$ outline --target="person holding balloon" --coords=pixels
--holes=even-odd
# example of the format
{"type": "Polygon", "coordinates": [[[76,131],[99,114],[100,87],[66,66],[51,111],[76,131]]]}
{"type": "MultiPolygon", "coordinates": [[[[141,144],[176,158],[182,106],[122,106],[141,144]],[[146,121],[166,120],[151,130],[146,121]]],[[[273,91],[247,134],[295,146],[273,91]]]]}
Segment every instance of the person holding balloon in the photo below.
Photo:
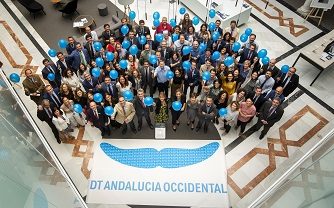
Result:
{"type": "Polygon", "coordinates": [[[150,36],[150,31],[149,27],[145,26],[145,21],[143,20],[139,20],[139,26],[137,26],[135,30],[136,30],[136,35],[137,33],[138,37],[145,36],[145,38],[148,33],[150,36]]]}
{"type": "Polygon", "coordinates": [[[199,39],[198,36],[197,32],[195,32],[195,27],[191,25],[191,27],[190,25],[185,33],[184,32],[185,36],[186,40],[188,40],[192,45],[194,41],[199,39]]]}
{"type": "Polygon", "coordinates": [[[158,100],[156,101],[155,110],[155,123],[165,123],[167,122],[169,117],[168,112],[168,104],[165,93],[160,91],[158,100]]]}
{"type": "Polygon", "coordinates": [[[44,79],[48,80],[51,85],[55,88],[59,88],[61,84],[61,73],[59,69],[55,64],[50,62],[49,59],[44,59],[43,62],[44,67],[42,70],[42,75],[44,79]],[[52,74],[52,78],[51,76],[52,74]]]}
{"type": "Polygon", "coordinates": [[[172,34],[173,32],[173,27],[167,22],[167,20],[168,22],[167,17],[163,17],[161,23],[160,22],[159,26],[156,27],[155,35],[157,34],[161,34],[165,31],[169,32],[168,33],[168,34],[172,34]]]}
{"type": "Polygon", "coordinates": [[[254,58],[258,56],[257,52],[255,50],[255,46],[256,48],[255,44],[250,44],[249,48],[245,48],[239,52],[237,56],[240,56],[239,63],[243,63],[247,60],[251,61],[252,62],[254,58]]]}
{"type": "Polygon", "coordinates": [[[154,77],[158,78],[157,79],[157,87],[159,91],[159,93],[163,91],[168,99],[169,82],[170,84],[170,82],[167,76],[167,75],[170,70],[171,72],[170,67],[166,66],[164,60],[159,60],[159,66],[157,67],[156,68],[154,72],[154,77]]]}
{"type": "Polygon", "coordinates": [[[117,84],[116,82],[116,87],[118,91],[119,96],[122,96],[125,91],[131,91],[132,93],[132,83],[128,81],[128,77],[127,79],[124,75],[120,75],[117,84]]]}
{"type": "Polygon", "coordinates": [[[147,123],[150,128],[150,129],[154,129],[154,127],[152,124],[150,117],[150,111],[153,111],[152,104],[153,106],[153,98],[151,97],[145,97],[144,94],[144,90],[142,89],[138,89],[137,91],[137,95],[133,102],[134,107],[136,112],[136,114],[138,121],[138,125],[137,130],[140,131],[141,131],[142,125],[142,118],[145,117],[147,123]]]}
{"type": "Polygon", "coordinates": [[[175,95],[177,90],[177,89],[181,89],[183,91],[184,76],[183,75],[181,68],[176,68],[174,72],[174,76],[171,80],[171,95],[175,95]]]}
{"type": "Polygon", "coordinates": [[[255,45],[255,51],[257,52],[259,48],[259,44],[255,41],[256,39],[256,35],[254,34],[250,34],[248,40],[243,46],[243,48],[250,48],[250,45],[253,44],[255,45]]]}
{"type": "Polygon", "coordinates": [[[110,43],[110,37],[114,37],[115,39],[115,31],[113,31],[110,29],[110,25],[108,24],[104,24],[104,31],[102,33],[102,35],[101,35],[104,46],[105,46],[110,43]]]}
{"type": "Polygon", "coordinates": [[[109,43],[107,44],[106,49],[109,53],[110,52],[114,53],[116,50],[116,43],[120,44],[119,43],[119,42],[115,40],[115,37],[110,37],[109,39],[109,43]]]}
{"type": "Polygon", "coordinates": [[[186,40],[184,35],[182,33],[179,37],[179,40],[178,40],[174,42],[174,47],[173,45],[174,51],[175,51],[181,54],[183,55],[181,56],[185,56],[189,54],[191,50],[190,46],[191,46],[189,41],[186,40]]]}
{"type": "Polygon", "coordinates": [[[235,101],[232,101],[227,107],[223,114],[220,113],[220,117],[223,121],[223,127],[219,129],[224,131],[222,134],[222,136],[228,134],[231,128],[231,127],[235,127],[237,124],[238,117],[239,113],[239,103],[235,101]]]}
{"type": "MultiPolygon", "coordinates": [[[[110,137],[110,129],[108,123],[108,118],[106,115],[102,106],[96,104],[94,100],[89,102],[89,108],[87,111],[87,120],[91,122],[92,123],[94,127],[98,128],[101,132],[101,137],[105,136],[105,134],[108,134],[110,137]]],[[[100,101],[102,100],[97,100],[100,101]]]]}
{"type": "Polygon", "coordinates": [[[102,90],[104,94],[108,94],[107,93],[112,96],[114,102],[116,102],[118,99],[118,90],[116,86],[116,84],[111,81],[111,77],[107,77],[107,75],[104,79],[104,82],[100,85],[102,85],[102,90]]]}
{"type": "MultiPolygon", "coordinates": [[[[86,92],[93,91],[91,92],[95,92],[98,91],[100,87],[100,82],[99,84],[98,78],[94,77],[91,76],[90,73],[85,73],[84,76],[85,80],[82,83],[83,86],[86,92]]],[[[96,68],[94,68],[98,70],[100,69],[96,68]]]]}
{"type": "Polygon", "coordinates": [[[81,89],[77,89],[75,92],[74,97],[74,99],[73,99],[75,103],[80,105],[83,110],[86,110],[87,105],[88,101],[87,94],[82,90],[81,89]]]}
{"type": "Polygon", "coordinates": [[[119,43],[120,42],[124,42],[123,41],[128,35],[129,31],[132,31],[132,25],[128,23],[128,19],[124,17],[124,18],[121,19],[121,26],[119,28],[119,34],[120,34],[118,38],[119,43]]]}
{"type": "Polygon", "coordinates": [[[185,110],[186,106],[186,98],[183,94],[181,89],[177,89],[174,95],[172,95],[173,97],[172,102],[173,100],[172,106],[170,107],[172,118],[172,127],[175,132],[176,130],[178,125],[180,125],[180,123],[179,119],[181,115],[185,110]]]}
{"type": "Polygon", "coordinates": [[[197,67],[197,62],[193,60],[191,62],[191,66],[189,70],[186,70],[184,78],[184,95],[187,95],[188,88],[190,88],[190,90],[189,95],[193,94],[195,86],[198,86],[200,82],[200,73],[197,67]]]}
{"type": "Polygon", "coordinates": [[[88,52],[85,48],[82,47],[81,43],[76,43],[76,48],[68,57],[68,58],[71,63],[71,65],[76,72],[78,70],[81,63],[85,65],[86,67],[90,62],[90,58],[88,52]]]}
{"type": "Polygon", "coordinates": [[[68,119],[69,119],[71,126],[72,127],[80,127],[78,126],[84,127],[86,122],[85,119],[85,114],[81,112],[75,112],[74,107],[74,101],[69,99],[65,97],[63,99],[63,103],[60,108],[65,114],[68,119]]]}
{"type": "Polygon", "coordinates": [[[204,133],[207,133],[209,124],[212,122],[217,114],[217,110],[215,105],[214,105],[212,97],[208,96],[207,96],[205,101],[200,107],[198,113],[199,120],[195,130],[196,130],[197,133],[201,128],[204,122],[204,133]]]}

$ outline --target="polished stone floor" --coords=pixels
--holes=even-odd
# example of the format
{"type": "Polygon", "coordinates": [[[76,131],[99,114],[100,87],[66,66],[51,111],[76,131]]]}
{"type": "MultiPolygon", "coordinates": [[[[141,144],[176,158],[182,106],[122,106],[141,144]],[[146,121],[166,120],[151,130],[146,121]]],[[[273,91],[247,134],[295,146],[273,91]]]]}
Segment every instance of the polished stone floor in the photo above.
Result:
{"type": "MultiPolygon", "coordinates": [[[[231,206],[236,207],[245,207],[255,199],[267,188],[292,164],[297,160],[334,127],[333,119],[334,93],[333,81],[334,77],[333,70],[326,70],[313,86],[308,86],[319,71],[302,59],[296,66],[301,85],[285,103],[285,112],[283,118],[271,128],[264,140],[258,140],[259,132],[251,134],[246,132],[244,136],[239,137],[233,129],[228,135],[221,137],[225,147],[230,198],[231,206]]],[[[273,2],[267,10],[263,10],[264,3],[260,0],[245,1],[253,6],[252,15],[248,23],[240,27],[241,32],[250,26],[257,35],[257,41],[261,48],[267,48],[269,58],[279,58],[278,67],[286,64],[291,65],[297,57],[300,49],[295,46],[304,46],[320,35],[322,31],[309,23],[301,21],[300,17],[277,2],[273,2]],[[275,11],[279,13],[279,18],[271,18],[276,15],[275,11]],[[295,28],[291,31],[291,23],[295,28]]],[[[14,72],[21,74],[24,69],[28,67],[33,69],[37,74],[41,74],[43,56],[41,50],[46,52],[50,49],[21,13],[17,9],[11,1],[5,0],[6,4],[14,13],[14,18],[0,3],[0,58],[4,64],[3,69],[7,74],[14,72]]],[[[88,125],[84,128],[75,130],[76,140],[58,145],[47,125],[41,122],[36,115],[36,106],[24,93],[19,84],[14,86],[30,113],[42,130],[51,147],[55,152],[82,196],[87,194],[87,182],[90,174],[91,164],[95,146],[102,140],[98,130],[88,125]]],[[[152,12],[158,9],[162,16],[167,16],[170,9],[170,16],[174,16],[172,7],[168,8],[168,0],[160,0],[147,5],[148,20],[146,21],[148,25],[152,25],[152,12]]],[[[144,19],[145,9],[143,1],[139,1],[138,10],[136,3],[131,7],[135,11],[140,11],[137,18],[144,19]]],[[[174,12],[180,17],[177,10],[183,5],[174,6],[174,12]]],[[[247,129],[255,123],[256,119],[248,125],[247,129]]],[[[123,6],[116,4],[119,8],[123,10],[123,6]]],[[[191,18],[194,15],[189,11],[191,18]]]]}

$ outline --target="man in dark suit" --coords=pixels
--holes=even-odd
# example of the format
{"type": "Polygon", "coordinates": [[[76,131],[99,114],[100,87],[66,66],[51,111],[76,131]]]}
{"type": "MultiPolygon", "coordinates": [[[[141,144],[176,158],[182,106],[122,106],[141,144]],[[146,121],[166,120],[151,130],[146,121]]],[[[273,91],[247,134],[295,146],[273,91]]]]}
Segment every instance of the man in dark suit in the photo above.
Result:
{"type": "Polygon", "coordinates": [[[280,98],[281,102],[281,103],[285,100],[285,96],[283,94],[283,88],[280,86],[279,86],[274,90],[272,90],[268,93],[267,94],[265,97],[265,99],[271,101],[275,98],[277,97],[280,98]]]}
{"type": "Polygon", "coordinates": [[[139,69],[141,76],[144,93],[146,93],[146,90],[148,86],[149,88],[149,93],[152,98],[153,96],[154,90],[153,92],[154,87],[153,86],[157,83],[154,83],[154,77],[153,79],[154,73],[154,68],[151,66],[150,66],[148,61],[146,60],[145,59],[143,66],[140,66],[139,69]]]}
{"type": "Polygon", "coordinates": [[[129,41],[131,46],[134,45],[136,45],[140,50],[140,45],[138,40],[136,36],[135,37],[135,32],[133,31],[129,31],[128,36],[129,37],[124,37],[126,38],[124,39],[129,41]]]}
{"type": "Polygon", "coordinates": [[[213,100],[211,96],[207,96],[206,99],[205,103],[199,108],[199,112],[198,114],[199,120],[195,130],[196,130],[197,133],[200,129],[204,121],[204,133],[207,133],[210,122],[214,120],[215,116],[217,115],[217,111],[216,107],[213,103],[213,100]]]}
{"type": "Polygon", "coordinates": [[[53,123],[52,121],[53,115],[53,110],[54,106],[48,101],[50,100],[45,99],[42,101],[42,105],[39,105],[37,111],[37,117],[42,121],[46,122],[51,129],[58,143],[60,144],[61,142],[59,135],[59,133],[56,127],[53,123]]]}
{"type": "MultiPolygon", "coordinates": [[[[67,68],[71,68],[71,65],[69,60],[67,56],[66,58],[62,52],[57,52],[57,56],[58,60],[57,59],[56,65],[58,69],[59,71],[60,69],[60,73],[63,77],[63,73],[67,68]]],[[[77,72],[75,71],[74,71],[75,73],[77,72]]]]}
{"type": "Polygon", "coordinates": [[[281,119],[284,112],[283,108],[280,105],[280,100],[279,98],[275,98],[271,101],[269,101],[265,102],[260,110],[259,117],[257,123],[250,129],[252,132],[257,131],[263,126],[264,127],[259,137],[260,141],[264,137],[272,126],[281,119]]]}
{"type": "Polygon", "coordinates": [[[168,65],[168,67],[170,62],[169,61],[172,55],[173,51],[170,47],[167,47],[167,42],[163,40],[161,43],[161,45],[162,46],[158,47],[158,52],[159,50],[161,54],[161,58],[162,56],[166,61],[166,65],[168,65]]]}
{"type": "Polygon", "coordinates": [[[70,55],[76,48],[76,44],[79,42],[76,42],[74,38],[70,36],[69,38],[68,36],[68,43],[66,47],[67,54],[70,55]]]}
{"type": "Polygon", "coordinates": [[[214,42],[212,46],[212,50],[215,51],[221,52],[222,48],[225,47],[226,43],[225,45],[225,42],[222,41],[222,37],[220,35],[218,39],[217,40],[217,41],[214,42]]]}
{"type": "Polygon", "coordinates": [[[251,61],[252,64],[254,57],[258,56],[257,55],[257,52],[255,50],[256,46],[253,44],[251,44],[249,48],[245,48],[241,51],[239,55],[240,55],[239,63],[244,63],[245,60],[247,60],[251,61]]]}
{"type": "Polygon", "coordinates": [[[269,63],[270,64],[263,65],[261,69],[260,70],[260,75],[264,74],[268,71],[271,71],[272,73],[272,77],[276,80],[278,79],[276,78],[281,76],[281,72],[279,68],[276,65],[277,62],[276,59],[271,59],[269,63]]]}
{"type": "Polygon", "coordinates": [[[92,36],[88,34],[87,36],[86,34],[86,45],[85,43],[84,47],[87,51],[91,60],[94,60],[95,56],[95,54],[96,50],[95,50],[92,36]]]}
{"type": "Polygon", "coordinates": [[[223,35],[223,31],[221,27],[221,20],[216,20],[215,22],[216,28],[214,30],[215,33],[216,31],[219,32],[220,36],[223,35]]]}
{"type": "Polygon", "coordinates": [[[185,76],[184,83],[184,95],[187,95],[187,91],[189,86],[190,88],[190,95],[189,93],[190,97],[191,95],[194,91],[195,86],[197,86],[199,84],[200,80],[200,73],[197,67],[197,65],[196,61],[192,61],[191,63],[191,67],[187,72],[185,76]]]}
{"type": "Polygon", "coordinates": [[[87,66],[87,64],[90,64],[90,58],[88,52],[85,48],[82,48],[82,45],[79,43],[77,43],[76,46],[76,50],[73,51],[68,57],[68,58],[71,63],[72,68],[76,71],[78,70],[81,63],[87,66]]]}
{"type": "Polygon", "coordinates": [[[56,66],[54,63],[50,63],[48,59],[44,59],[43,62],[44,68],[42,70],[42,75],[44,79],[48,80],[51,85],[55,88],[59,88],[61,84],[61,75],[60,71],[56,66]],[[51,73],[55,75],[55,79],[52,81],[48,79],[48,75],[51,73]]]}
{"type": "Polygon", "coordinates": [[[117,103],[118,99],[118,91],[116,87],[115,82],[112,83],[110,77],[105,77],[104,82],[101,84],[103,93],[105,94],[107,93],[112,96],[113,103],[117,103]]]}
{"type": "Polygon", "coordinates": [[[125,37],[129,35],[129,33],[124,35],[121,30],[121,29],[125,24],[129,29],[129,31],[132,31],[132,25],[128,23],[128,22],[127,18],[122,18],[121,21],[122,24],[121,25],[119,28],[119,35],[118,39],[120,43],[122,43],[125,37]]]}
{"type": "Polygon", "coordinates": [[[256,112],[258,113],[260,111],[261,107],[266,100],[265,99],[264,95],[262,93],[262,88],[260,87],[256,87],[255,91],[253,91],[248,94],[246,99],[249,98],[251,98],[255,107],[256,107],[256,112]]]}
{"type": "Polygon", "coordinates": [[[45,93],[43,94],[43,98],[46,99],[48,99],[50,102],[52,104],[58,108],[60,108],[63,102],[62,101],[61,97],[59,93],[59,89],[57,88],[54,89],[51,85],[47,85],[45,88],[45,93]]]}
{"type": "Polygon", "coordinates": [[[150,36],[150,31],[149,27],[145,26],[145,24],[144,20],[140,20],[139,22],[139,26],[137,27],[136,28],[136,35],[137,33],[138,37],[143,36],[145,36],[145,38],[148,33],[150,36]]]}
{"type": "Polygon", "coordinates": [[[92,77],[89,73],[85,73],[84,75],[84,79],[85,79],[82,84],[86,92],[91,91],[95,93],[95,92],[103,90],[102,89],[102,87],[100,83],[99,85],[98,79],[94,77],[92,77]]]}
{"type": "Polygon", "coordinates": [[[154,111],[153,110],[153,108],[145,105],[144,102],[144,90],[142,89],[138,89],[137,92],[137,96],[134,100],[133,103],[136,113],[138,121],[138,126],[137,130],[140,131],[142,127],[142,118],[145,117],[147,123],[150,128],[150,129],[154,129],[154,127],[152,124],[150,117],[150,110],[154,111]]]}
{"type": "Polygon", "coordinates": [[[277,81],[277,85],[283,87],[283,95],[286,97],[290,94],[298,87],[299,83],[299,77],[296,73],[296,68],[292,67],[291,67],[288,72],[289,73],[283,74],[282,74],[281,78],[277,81]]]}
{"type": "Polygon", "coordinates": [[[103,41],[104,46],[105,46],[110,43],[109,42],[110,37],[115,37],[115,32],[110,30],[110,25],[108,24],[104,24],[104,31],[103,31],[101,36],[103,41]]]}
{"type": "Polygon", "coordinates": [[[110,129],[108,128],[109,122],[108,118],[105,114],[103,108],[103,107],[96,105],[97,104],[93,101],[91,102],[90,103],[90,107],[87,111],[87,120],[91,122],[92,122],[93,126],[97,128],[101,131],[101,135],[102,137],[106,134],[110,135],[110,129]]]}
{"type": "Polygon", "coordinates": [[[45,86],[45,85],[41,78],[36,74],[32,74],[32,72],[30,69],[26,69],[25,71],[26,79],[22,82],[23,88],[24,86],[25,95],[30,96],[30,99],[34,101],[37,105],[40,105],[40,103],[42,100],[42,94],[44,90],[45,86]]]}

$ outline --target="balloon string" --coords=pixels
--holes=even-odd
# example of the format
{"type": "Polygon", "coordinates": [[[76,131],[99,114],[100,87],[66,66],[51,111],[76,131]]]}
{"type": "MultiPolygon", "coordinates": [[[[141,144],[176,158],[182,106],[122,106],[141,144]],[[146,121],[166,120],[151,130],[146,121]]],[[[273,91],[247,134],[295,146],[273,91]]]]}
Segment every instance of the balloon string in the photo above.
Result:
{"type": "Polygon", "coordinates": [[[168,19],[169,21],[170,13],[170,0],[169,0],[168,13],[168,19]]]}
{"type": "MultiPolygon", "coordinates": [[[[116,16],[119,17],[118,13],[118,9],[116,9],[116,16]]],[[[116,0],[115,1],[115,3],[114,3],[117,8],[116,4],[116,0]]]]}
{"type": "Polygon", "coordinates": [[[147,2],[146,1],[148,0],[145,0],[145,20],[147,20],[147,15],[146,6],[147,2]]]}

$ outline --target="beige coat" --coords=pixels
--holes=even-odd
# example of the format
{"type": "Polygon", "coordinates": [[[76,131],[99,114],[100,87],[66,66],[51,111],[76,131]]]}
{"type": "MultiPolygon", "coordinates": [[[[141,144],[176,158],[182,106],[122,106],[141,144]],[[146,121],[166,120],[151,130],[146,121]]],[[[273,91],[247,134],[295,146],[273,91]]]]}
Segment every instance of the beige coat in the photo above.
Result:
{"type": "Polygon", "coordinates": [[[125,102],[125,114],[120,104],[118,103],[115,105],[114,110],[114,114],[111,116],[116,118],[115,119],[118,123],[123,124],[126,118],[128,121],[132,121],[134,117],[135,113],[135,109],[132,103],[128,102],[125,102]]]}

